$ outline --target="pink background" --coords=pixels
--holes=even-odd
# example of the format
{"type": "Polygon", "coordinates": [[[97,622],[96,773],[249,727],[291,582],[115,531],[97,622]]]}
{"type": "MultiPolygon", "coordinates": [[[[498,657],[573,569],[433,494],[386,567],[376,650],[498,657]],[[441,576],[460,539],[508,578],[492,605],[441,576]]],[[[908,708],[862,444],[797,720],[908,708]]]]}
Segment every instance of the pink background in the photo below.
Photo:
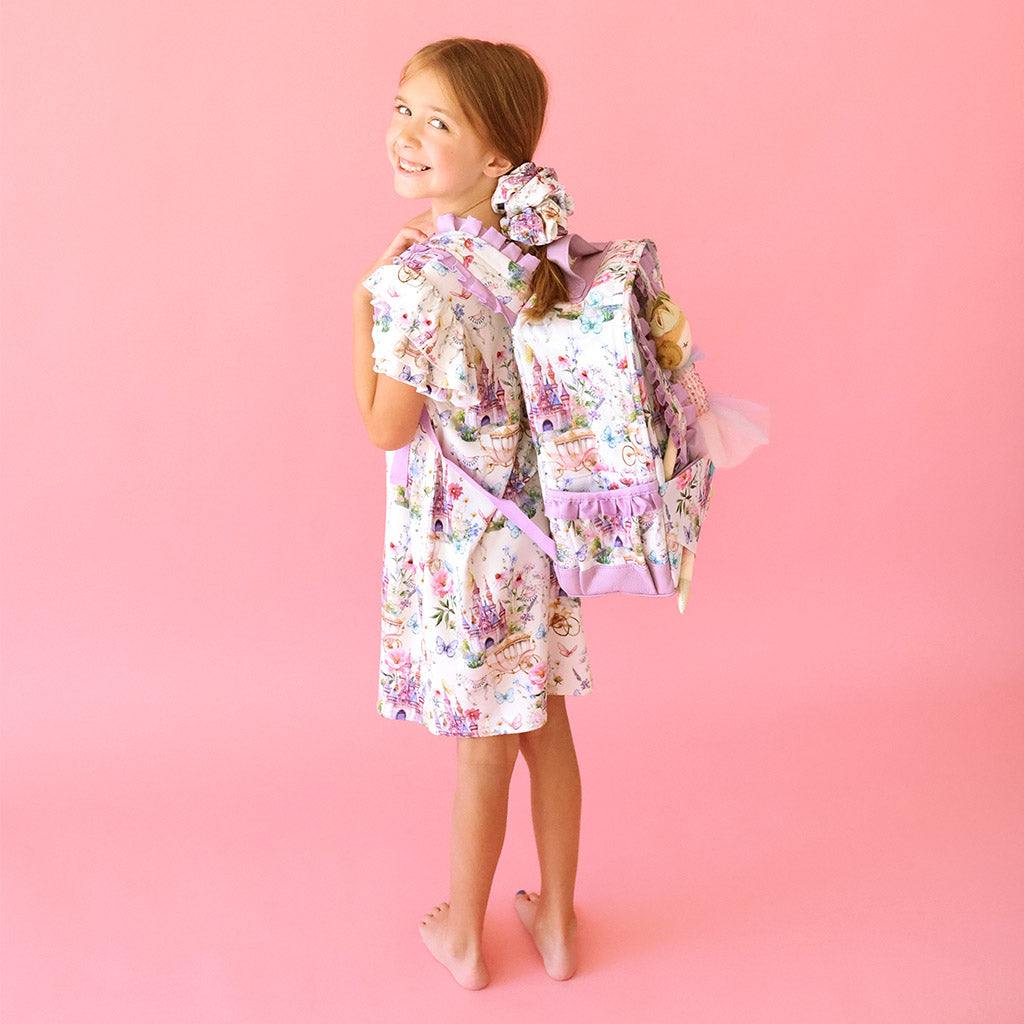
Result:
{"type": "Polygon", "coordinates": [[[443,18],[408,0],[359,7],[334,2],[169,4],[10,0],[3,7],[3,1019],[11,1024],[445,1020],[588,1020],[1010,1022],[1024,1017],[1022,443],[1018,420],[1024,308],[1024,7],[1008,2],[811,3],[619,4],[447,4],[443,18]],[[539,159],[556,167],[578,201],[574,228],[589,237],[654,236],[673,292],[689,314],[711,386],[770,404],[774,440],[746,466],[720,475],[685,619],[664,602],[604,598],[585,608],[598,689],[573,707],[586,794],[579,902],[585,937],[580,977],[561,987],[545,978],[510,910],[514,889],[537,885],[523,778],[519,777],[487,935],[495,979],[486,993],[462,994],[419,947],[414,920],[445,893],[452,748],[418,729],[377,720],[374,695],[383,458],[364,441],[350,392],[349,295],[359,273],[413,210],[393,196],[382,141],[400,62],[423,42],[452,33],[511,39],[531,49],[550,73],[554,98],[539,159]],[[672,662],[663,645],[681,629],[688,655],[672,662]]]}

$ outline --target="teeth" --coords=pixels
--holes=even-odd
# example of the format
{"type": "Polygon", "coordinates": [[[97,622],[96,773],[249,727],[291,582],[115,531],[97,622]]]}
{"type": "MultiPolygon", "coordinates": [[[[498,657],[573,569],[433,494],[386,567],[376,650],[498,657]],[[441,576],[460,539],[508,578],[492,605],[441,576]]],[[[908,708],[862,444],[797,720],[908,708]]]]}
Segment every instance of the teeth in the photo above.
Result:
{"type": "Polygon", "coordinates": [[[398,161],[399,166],[403,171],[410,172],[416,172],[428,170],[430,167],[423,165],[416,165],[408,162],[401,158],[398,161]]]}

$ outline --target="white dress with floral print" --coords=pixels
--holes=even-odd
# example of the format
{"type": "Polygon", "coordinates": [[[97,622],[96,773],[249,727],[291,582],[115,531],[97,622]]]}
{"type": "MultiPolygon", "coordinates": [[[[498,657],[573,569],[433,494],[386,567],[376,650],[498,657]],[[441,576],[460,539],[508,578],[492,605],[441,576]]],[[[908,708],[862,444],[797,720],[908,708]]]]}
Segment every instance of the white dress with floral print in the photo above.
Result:
{"type": "MultiPolygon", "coordinates": [[[[378,710],[384,717],[419,721],[439,735],[478,736],[530,731],[545,724],[547,694],[583,694],[592,687],[578,601],[561,593],[547,555],[448,466],[421,427],[409,448],[407,471],[402,454],[390,453],[382,592],[383,614],[378,710]]],[[[503,305],[513,315],[528,297],[531,260],[493,228],[483,231],[478,220],[442,217],[428,246],[416,246],[366,280],[374,302],[374,355],[376,371],[409,383],[426,396],[425,408],[446,456],[463,467],[490,493],[511,500],[544,527],[536,464],[503,305]]]]}

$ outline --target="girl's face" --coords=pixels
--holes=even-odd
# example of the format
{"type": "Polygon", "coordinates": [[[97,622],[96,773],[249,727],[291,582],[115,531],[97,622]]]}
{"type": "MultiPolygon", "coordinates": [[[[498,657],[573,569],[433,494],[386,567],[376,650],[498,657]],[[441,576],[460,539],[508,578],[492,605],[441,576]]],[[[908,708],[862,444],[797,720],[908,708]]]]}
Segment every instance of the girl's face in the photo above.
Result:
{"type": "Polygon", "coordinates": [[[434,217],[447,213],[462,214],[490,199],[493,194],[497,178],[511,169],[511,163],[478,135],[463,110],[449,94],[442,79],[432,69],[425,69],[401,82],[391,124],[386,137],[388,154],[394,170],[396,192],[403,197],[431,201],[434,217]]]}

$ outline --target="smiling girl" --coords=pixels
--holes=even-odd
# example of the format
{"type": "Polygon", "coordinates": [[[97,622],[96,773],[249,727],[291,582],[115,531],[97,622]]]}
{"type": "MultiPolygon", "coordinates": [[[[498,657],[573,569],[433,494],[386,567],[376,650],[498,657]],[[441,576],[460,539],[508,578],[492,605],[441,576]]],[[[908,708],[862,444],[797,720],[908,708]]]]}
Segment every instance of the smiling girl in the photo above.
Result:
{"type": "Polygon", "coordinates": [[[547,556],[486,497],[511,500],[529,518],[540,514],[535,459],[511,346],[510,321],[532,295],[538,317],[567,296],[562,274],[545,256],[544,245],[563,233],[571,202],[549,169],[531,164],[543,125],[547,96],[546,78],[529,55],[513,45],[454,38],[433,44],[414,55],[402,72],[386,143],[397,194],[430,206],[403,227],[368,271],[354,295],[354,369],[357,400],[370,441],[388,451],[389,486],[382,594],[382,637],[377,709],[387,718],[420,722],[435,734],[455,737],[457,772],[451,836],[450,895],[421,918],[420,931],[427,948],[466,988],[483,988],[490,978],[481,947],[484,915],[505,832],[510,778],[520,753],[530,769],[533,821],[540,867],[540,892],[516,894],[515,908],[553,978],[571,978],[577,965],[574,895],[579,839],[581,781],[564,699],[592,688],[578,602],[560,592],[547,556]],[[482,297],[499,294],[501,310],[482,297]]]}

